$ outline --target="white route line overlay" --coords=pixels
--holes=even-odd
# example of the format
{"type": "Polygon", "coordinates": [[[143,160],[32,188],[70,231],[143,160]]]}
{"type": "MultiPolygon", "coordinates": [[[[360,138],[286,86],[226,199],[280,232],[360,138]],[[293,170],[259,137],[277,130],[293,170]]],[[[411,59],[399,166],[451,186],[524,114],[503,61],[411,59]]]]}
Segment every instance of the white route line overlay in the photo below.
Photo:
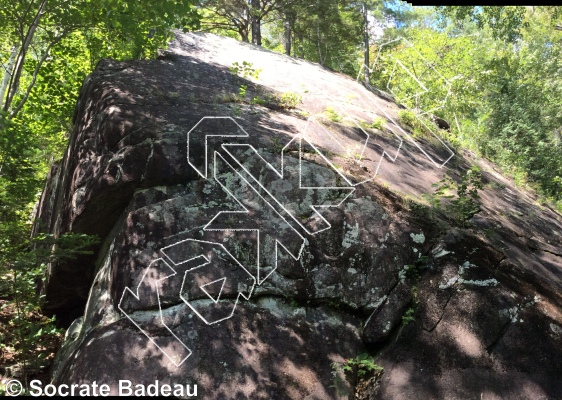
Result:
{"type": "MultiPolygon", "coordinates": [[[[207,259],[207,263],[198,266],[186,271],[184,277],[180,291],[180,297],[192,310],[200,319],[208,325],[211,325],[225,320],[231,318],[241,297],[242,297],[246,300],[249,300],[254,289],[256,280],[248,270],[220,243],[194,239],[187,239],[166,247],[161,250],[162,252],[166,249],[188,241],[210,244],[219,246],[227,254],[253,279],[253,284],[246,297],[242,292],[239,292],[231,312],[229,316],[210,322],[199,313],[194,306],[191,305],[189,300],[182,295],[187,274],[197,268],[210,264],[210,260],[207,259]]],[[[225,277],[205,284],[199,287],[215,304],[218,304],[227,278],[225,277]],[[216,300],[203,288],[222,280],[223,282],[219,294],[216,299],[216,300]]],[[[185,261],[181,261],[182,265],[185,261]]]]}
{"type": "MultiPolygon", "coordinates": [[[[302,185],[302,141],[307,139],[296,136],[282,149],[281,156],[281,170],[278,170],[263,158],[253,146],[248,144],[223,144],[221,146],[254,181],[259,186],[282,208],[284,212],[288,214],[307,234],[312,235],[322,232],[331,228],[331,225],[318,210],[319,208],[338,207],[356,190],[352,187],[308,187],[302,185]],[[346,189],[350,191],[348,195],[343,198],[339,203],[330,205],[310,205],[313,212],[329,227],[312,232],[301,222],[299,218],[289,211],[265,186],[260,180],[251,174],[251,173],[241,161],[237,159],[233,153],[227,148],[239,146],[247,147],[253,150],[256,155],[263,160],[270,169],[280,178],[284,179],[284,154],[286,149],[297,140],[299,140],[299,189],[332,190],[336,190],[341,191],[346,189]]],[[[327,158],[311,143],[307,141],[307,144],[314,148],[323,159],[328,162],[334,171],[351,186],[353,185],[345,176],[338,171],[328,158],[327,158]]]]}
{"type": "Polygon", "coordinates": [[[232,117],[216,116],[205,116],[194,125],[187,134],[187,159],[189,164],[202,178],[207,179],[208,175],[208,137],[220,137],[224,138],[233,137],[245,137],[249,138],[249,135],[244,128],[237,123],[232,117]],[[190,136],[195,129],[206,119],[228,119],[234,123],[243,133],[239,135],[223,135],[219,134],[213,135],[205,135],[205,142],[204,149],[205,153],[204,162],[204,172],[199,171],[199,170],[191,161],[189,156],[190,154],[190,136]]]}
{"type": "Polygon", "coordinates": [[[173,331],[166,325],[164,321],[160,299],[159,287],[158,283],[172,276],[175,276],[177,273],[166,261],[161,258],[152,261],[144,273],[137,287],[136,294],[127,286],[124,290],[118,305],[120,311],[152,342],[174,365],[179,366],[192,354],[192,350],[183,343],[183,341],[175,335],[173,331]],[[145,280],[146,276],[151,269],[152,265],[161,262],[163,262],[173,273],[156,281],[156,289],[158,301],[159,317],[162,324],[176,340],[179,344],[187,350],[187,354],[183,357],[180,355],[168,354],[168,351],[164,349],[157,343],[155,339],[144,330],[140,326],[121,306],[125,296],[129,292],[138,302],[140,299],[139,289],[145,280]]]}
{"type": "MultiPolygon", "coordinates": [[[[290,226],[288,222],[271,204],[268,200],[264,197],[242,176],[217,152],[215,151],[214,155],[215,159],[214,168],[214,177],[218,184],[245,210],[241,211],[220,211],[207,223],[203,229],[205,231],[254,231],[257,235],[257,258],[256,262],[257,280],[259,286],[277,269],[278,251],[278,246],[281,246],[294,260],[299,260],[302,254],[306,241],[306,240],[300,233],[290,226]],[[228,165],[231,170],[238,175],[238,178],[245,182],[269,207],[273,212],[287,224],[302,241],[301,245],[296,255],[294,254],[277,239],[275,239],[275,267],[264,278],[260,280],[260,253],[259,249],[260,239],[260,233],[259,229],[245,229],[241,228],[235,229],[224,229],[208,228],[221,214],[233,214],[237,213],[242,214],[250,214],[248,208],[242,204],[228,188],[220,182],[216,169],[217,164],[216,161],[217,157],[221,158],[224,163],[228,165]]],[[[275,170],[269,163],[267,164],[275,170]]],[[[224,144],[221,146],[224,148],[224,144]]]]}
{"type": "MultiPolygon", "coordinates": [[[[186,239],[165,247],[159,251],[175,266],[187,263],[198,258],[203,258],[205,262],[189,269],[185,271],[180,290],[180,297],[200,319],[208,325],[211,325],[222,321],[231,318],[241,297],[248,301],[254,288],[256,280],[252,275],[221,243],[192,239],[186,239]],[[175,263],[165,252],[165,250],[184,242],[196,242],[214,245],[218,246],[248,274],[254,282],[247,296],[239,292],[230,315],[221,319],[210,322],[205,319],[190,303],[182,294],[187,273],[210,264],[210,260],[203,255],[197,255],[179,263],[175,263]]],[[[177,275],[177,271],[167,262],[162,258],[153,260],[142,276],[135,293],[127,287],[124,290],[118,305],[119,309],[175,366],[179,366],[192,354],[192,350],[179,338],[175,335],[171,328],[166,324],[163,316],[162,307],[160,299],[160,283],[167,279],[177,275]],[[122,307],[122,303],[127,293],[131,294],[138,302],[140,298],[139,290],[152,266],[158,262],[162,262],[173,272],[155,281],[156,293],[158,301],[159,317],[161,323],[170,333],[177,343],[184,348],[188,353],[184,356],[169,353],[168,349],[163,349],[150,334],[145,331],[141,327],[122,307]]],[[[205,284],[199,287],[216,305],[219,301],[226,281],[226,277],[205,284]],[[216,300],[203,288],[224,279],[224,281],[216,300]]]]}
{"type": "MultiPolygon", "coordinates": [[[[263,158],[253,146],[248,144],[222,144],[221,148],[228,153],[245,172],[310,236],[331,228],[331,225],[318,210],[317,208],[336,207],[342,204],[355,190],[355,186],[365,183],[374,179],[378,173],[384,156],[395,162],[400,152],[404,140],[397,136],[400,143],[393,158],[386,150],[382,153],[373,176],[357,183],[353,183],[337,169],[333,163],[315,146],[302,134],[296,136],[282,149],[281,158],[281,167],[279,171],[263,158]],[[302,141],[305,140],[338,175],[349,185],[350,193],[335,205],[311,205],[312,210],[329,226],[315,232],[311,232],[273,195],[264,186],[243,164],[228,148],[236,146],[250,147],[266,164],[273,171],[282,179],[284,175],[284,151],[299,138],[299,189],[336,190],[342,191],[347,187],[308,187],[302,185],[302,141]]],[[[173,332],[165,323],[160,300],[160,282],[177,275],[176,271],[161,257],[152,262],[143,274],[135,294],[126,286],[120,301],[118,307],[126,316],[174,365],[179,366],[193,353],[173,332]],[[162,261],[173,273],[156,281],[156,291],[159,309],[159,315],[161,323],[187,352],[185,356],[181,358],[177,355],[171,355],[164,349],[128,314],[122,309],[121,304],[125,295],[129,292],[138,302],[140,299],[139,290],[153,264],[162,261]]],[[[250,212],[218,179],[216,168],[216,161],[218,156],[282,219],[290,227],[286,219],[243,177],[215,150],[214,155],[214,178],[221,187],[242,207],[245,211],[219,211],[202,230],[207,231],[256,231],[257,238],[256,279],[252,276],[248,270],[219,243],[192,239],[177,242],[172,245],[162,248],[161,252],[165,255],[165,249],[186,241],[192,241],[216,245],[221,247],[236,263],[254,279],[254,283],[247,296],[239,292],[230,315],[216,321],[209,322],[196,310],[182,294],[187,273],[210,263],[206,257],[198,255],[182,262],[183,263],[202,257],[207,261],[202,264],[185,271],[180,292],[180,297],[208,326],[231,318],[241,297],[249,301],[256,283],[260,286],[277,268],[279,245],[294,259],[299,260],[302,254],[306,240],[302,235],[292,228],[302,240],[301,246],[296,256],[279,241],[275,239],[275,266],[264,278],[260,280],[260,229],[212,229],[207,227],[222,214],[241,213],[246,214],[250,212]]],[[[208,179],[208,154],[209,150],[208,141],[209,137],[244,137],[249,138],[249,134],[230,116],[204,116],[188,133],[187,156],[189,165],[204,179],[208,179]],[[192,163],[189,157],[190,143],[190,134],[206,119],[227,119],[231,121],[241,130],[242,134],[236,135],[205,135],[204,153],[204,171],[202,172],[192,163]]],[[[454,156],[454,152],[426,125],[429,130],[452,155],[440,165],[372,99],[367,99],[412,142],[437,168],[441,168],[454,156]]],[[[214,304],[218,304],[226,282],[226,277],[204,284],[200,288],[211,300],[214,304]],[[222,285],[218,296],[214,298],[203,288],[221,281],[222,285]]],[[[352,117],[338,103],[338,108],[365,134],[366,138],[358,158],[354,160],[363,166],[361,162],[370,137],[357,121],[352,117]]],[[[334,143],[347,152],[347,151],[330,131],[324,127],[314,117],[309,117],[306,124],[305,133],[311,121],[315,123],[331,138],[334,143]]],[[[428,92],[427,88],[397,59],[393,67],[393,74],[397,63],[418,83],[423,90],[421,94],[428,92]]],[[[431,67],[447,84],[448,91],[441,108],[451,93],[451,83],[443,77],[435,68],[431,67]]],[[[412,45],[413,49],[422,59],[426,60],[412,45]]],[[[359,75],[364,67],[373,70],[363,64],[360,69],[359,75]]],[[[392,77],[392,73],[387,84],[387,89],[392,77]]],[[[417,92],[414,96],[420,96],[417,92]]],[[[176,265],[170,258],[166,257],[176,265]]]]}

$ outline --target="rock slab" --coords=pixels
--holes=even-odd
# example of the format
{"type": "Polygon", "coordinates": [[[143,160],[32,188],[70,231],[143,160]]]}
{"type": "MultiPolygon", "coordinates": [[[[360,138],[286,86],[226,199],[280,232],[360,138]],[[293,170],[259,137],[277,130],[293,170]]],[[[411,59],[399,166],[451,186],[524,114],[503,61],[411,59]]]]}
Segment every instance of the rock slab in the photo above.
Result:
{"type": "MultiPolygon", "coordinates": [[[[528,195],[509,185],[511,196],[494,188],[511,184],[489,167],[483,173],[489,184],[483,195],[482,211],[473,218],[471,228],[453,228],[429,210],[404,199],[427,193],[443,173],[430,160],[447,159],[447,150],[424,138],[414,142],[395,121],[399,107],[348,78],[315,65],[211,34],[179,34],[159,60],[136,62],[102,61],[84,84],[75,112],[73,135],[63,161],[53,167],[40,203],[35,231],[58,234],[74,232],[98,235],[102,241],[93,255],[64,265],[49,265],[45,287],[47,309],[70,329],[53,368],[53,383],[107,383],[116,395],[120,379],[139,384],[197,384],[199,396],[210,399],[445,398],[559,398],[562,394],[562,307],[562,221],[552,210],[540,210],[528,195]],[[381,374],[355,367],[345,373],[346,361],[365,353],[385,369],[381,374]],[[228,67],[246,60],[262,70],[257,80],[235,75],[228,67]],[[378,115],[387,121],[382,131],[365,127],[378,115]],[[526,209],[528,218],[503,212],[498,203],[513,210],[526,209]],[[299,101],[291,106],[282,100],[290,94],[299,101]],[[328,108],[341,118],[325,117],[328,108]]],[[[458,161],[448,166],[454,173],[465,168],[470,156],[457,155],[458,161]]]]}

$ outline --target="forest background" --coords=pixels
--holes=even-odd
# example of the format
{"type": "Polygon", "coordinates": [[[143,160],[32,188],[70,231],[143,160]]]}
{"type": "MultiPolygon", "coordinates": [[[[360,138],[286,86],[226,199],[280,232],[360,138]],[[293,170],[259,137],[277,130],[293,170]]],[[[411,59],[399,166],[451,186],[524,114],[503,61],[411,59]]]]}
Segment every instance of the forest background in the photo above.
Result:
{"type": "Polygon", "coordinates": [[[414,122],[433,115],[448,122],[450,129],[437,131],[454,148],[466,148],[495,162],[519,184],[533,187],[540,199],[562,213],[562,7],[489,7],[412,7],[403,1],[297,0],[22,0],[16,2],[0,1],[0,311],[0,363],[15,362],[43,365],[62,336],[53,319],[41,314],[41,296],[36,290],[47,263],[84,253],[95,239],[74,234],[56,238],[47,235],[31,238],[32,215],[51,164],[62,157],[70,135],[73,110],[83,81],[102,57],[123,60],[154,58],[171,37],[171,29],[211,32],[259,45],[271,50],[315,62],[389,92],[409,108],[401,116],[403,122],[423,132],[423,124],[414,122]]]}

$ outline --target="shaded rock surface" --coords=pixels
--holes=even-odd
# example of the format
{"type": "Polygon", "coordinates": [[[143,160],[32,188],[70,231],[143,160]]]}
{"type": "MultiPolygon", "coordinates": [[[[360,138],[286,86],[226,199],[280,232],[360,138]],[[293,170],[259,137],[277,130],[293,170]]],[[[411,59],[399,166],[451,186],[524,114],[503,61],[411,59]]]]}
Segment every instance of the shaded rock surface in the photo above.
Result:
{"type": "Polygon", "coordinates": [[[52,168],[38,210],[35,232],[96,234],[102,239],[94,254],[64,265],[49,265],[44,288],[48,310],[70,329],[52,371],[54,383],[108,383],[116,394],[119,379],[139,383],[197,384],[200,397],[212,399],[441,398],[562,398],[562,218],[516,187],[490,164],[467,153],[450,158],[448,147],[434,138],[413,139],[395,123],[399,107],[345,76],[324,70],[319,66],[214,35],[179,34],[160,60],[120,63],[104,59],[84,84],[75,113],[73,135],[63,160],[52,168]],[[480,164],[485,182],[481,211],[472,218],[470,228],[452,228],[439,212],[414,202],[447,172],[458,177],[473,162],[480,164]],[[357,368],[345,374],[340,366],[360,353],[369,353],[385,370],[380,376],[358,374],[357,368]],[[236,76],[228,68],[245,60],[262,70],[257,80],[236,76]],[[387,121],[382,131],[366,127],[379,115],[387,121]],[[334,206],[320,209],[321,219],[311,205],[334,206]],[[303,100],[286,104],[290,97],[303,100]]]}

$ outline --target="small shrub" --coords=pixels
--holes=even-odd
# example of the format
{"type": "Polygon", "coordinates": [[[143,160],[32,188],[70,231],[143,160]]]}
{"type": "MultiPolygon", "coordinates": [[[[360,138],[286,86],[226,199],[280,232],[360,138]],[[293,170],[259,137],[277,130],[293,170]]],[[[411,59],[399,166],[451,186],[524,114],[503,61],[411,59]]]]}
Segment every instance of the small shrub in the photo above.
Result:
{"type": "Polygon", "coordinates": [[[239,96],[240,98],[244,98],[246,95],[248,86],[246,85],[241,85],[239,89],[239,96]]]}
{"type": "Polygon", "coordinates": [[[345,360],[342,369],[347,372],[351,372],[355,369],[357,370],[357,374],[360,378],[369,372],[383,371],[383,367],[375,363],[374,357],[373,357],[366,353],[360,353],[354,358],[349,359],[345,360]]]}
{"type": "Polygon", "coordinates": [[[257,96],[252,99],[251,104],[256,105],[263,105],[267,104],[267,102],[266,100],[261,98],[257,96]]]}
{"type": "Polygon", "coordinates": [[[401,280],[402,279],[411,278],[417,281],[420,276],[420,272],[428,267],[429,258],[426,256],[422,256],[415,260],[413,264],[405,265],[399,276],[401,280]]]}
{"type": "Polygon", "coordinates": [[[232,66],[229,69],[230,72],[236,75],[246,78],[251,77],[257,81],[262,70],[263,69],[257,69],[253,68],[253,64],[246,61],[242,61],[242,63],[234,62],[232,66]]]}
{"type": "Polygon", "coordinates": [[[413,112],[409,110],[400,110],[398,113],[398,122],[409,127],[414,127],[416,118],[414,112],[413,112]]]}
{"type": "Polygon", "coordinates": [[[436,190],[433,196],[439,199],[439,208],[441,205],[441,199],[451,199],[445,207],[445,211],[447,211],[453,220],[464,226],[469,219],[480,210],[480,204],[478,191],[482,190],[483,186],[480,171],[478,167],[471,167],[458,184],[449,176],[432,185],[436,190]],[[455,189],[456,195],[446,194],[455,189]]]}
{"type": "Polygon", "coordinates": [[[336,390],[338,398],[339,398],[349,395],[346,386],[347,386],[345,381],[342,377],[346,373],[356,371],[359,378],[363,377],[369,373],[374,372],[377,376],[377,380],[381,376],[384,369],[383,367],[375,363],[374,357],[373,357],[366,353],[362,353],[351,359],[347,359],[342,363],[335,362],[331,364],[332,368],[332,380],[333,384],[330,386],[336,390]]]}
{"type": "Polygon", "coordinates": [[[302,102],[302,98],[299,94],[292,92],[286,92],[281,94],[279,102],[280,102],[280,106],[285,109],[291,109],[295,108],[302,102]]]}
{"type": "Polygon", "coordinates": [[[375,117],[373,121],[370,125],[371,128],[375,129],[382,130],[386,122],[386,121],[384,118],[380,117],[375,117]]]}
{"type": "Polygon", "coordinates": [[[430,135],[431,131],[427,128],[433,124],[433,122],[423,117],[418,116],[410,110],[400,110],[398,113],[398,120],[401,124],[410,128],[413,132],[413,137],[425,136],[430,135]]]}
{"type": "Polygon", "coordinates": [[[415,317],[413,315],[415,311],[414,308],[410,307],[404,314],[402,317],[402,322],[404,326],[408,325],[410,322],[415,321],[415,317]]]}
{"type": "Polygon", "coordinates": [[[324,113],[328,119],[334,122],[340,122],[344,119],[342,117],[337,114],[335,110],[331,107],[327,107],[324,113]]]}

